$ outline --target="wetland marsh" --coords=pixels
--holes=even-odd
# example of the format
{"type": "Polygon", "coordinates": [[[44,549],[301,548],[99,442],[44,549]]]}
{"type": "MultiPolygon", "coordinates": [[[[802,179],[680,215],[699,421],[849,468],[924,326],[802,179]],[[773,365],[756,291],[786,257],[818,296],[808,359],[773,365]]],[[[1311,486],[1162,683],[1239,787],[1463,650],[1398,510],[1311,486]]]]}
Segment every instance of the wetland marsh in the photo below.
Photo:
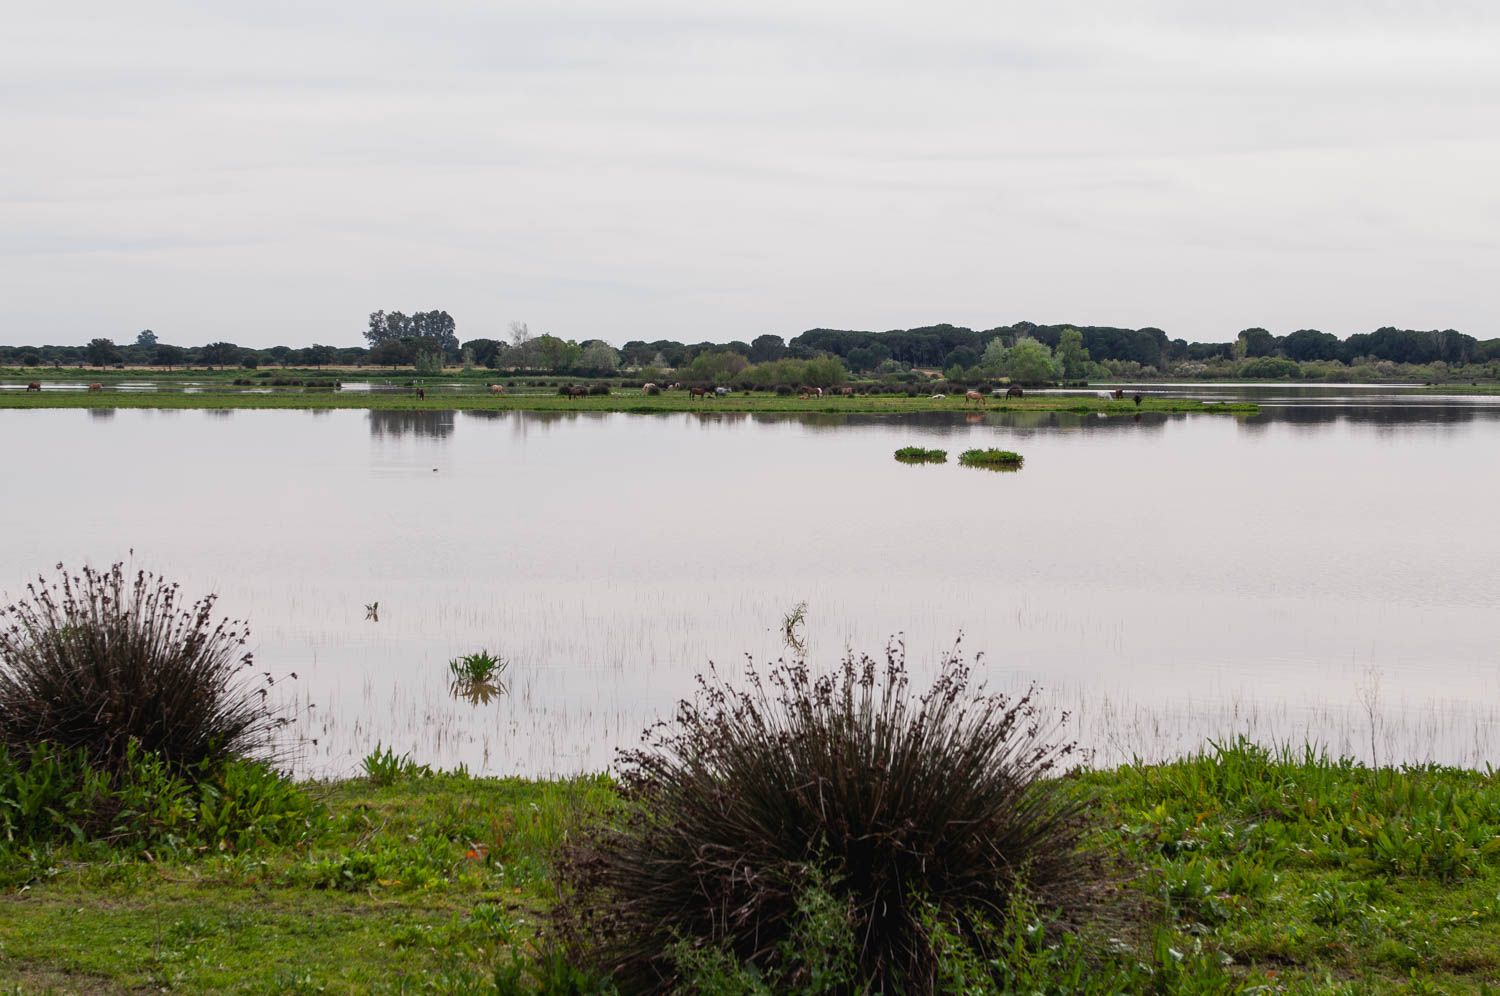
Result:
{"type": "Polygon", "coordinates": [[[592,411],[95,409],[3,412],[10,466],[0,490],[10,521],[2,589],[14,595],[35,570],[124,557],[220,595],[225,613],[249,619],[258,662],[299,677],[279,687],[300,719],[300,773],[348,776],[378,743],[440,767],[463,763],[478,773],[544,775],[597,771],[675,703],[710,660],[725,668],[785,653],[780,623],[790,608],[806,602],[805,641],[814,660],[879,647],[899,633],[915,666],[933,660],[960,635],[992,685],[1013,690],[1036,681],[1098,763],[1176,756],[1226,734],[1318,744],[1366,758],[1480,764],[1495,760],[1500,682],[1493,665],[1500,539],[1490,525],[1500,410],[1495,398],[1354,389],[1243,390],[1215,384],[1213,400],[1255,400],[1261,414],[1234,418],[1142,412],[1137,420],[1053,411],[854,413],[678,412],[651,417],[592,411]],[[909,444],[949,449],[1000,448],[1026,454],[1024,474],[977,474],[949,464],[913,474],[890,454],[909,444]],[[505,694],[481,703],[450,695],[449,661],[483,648],[509,660],[505,694]]]}

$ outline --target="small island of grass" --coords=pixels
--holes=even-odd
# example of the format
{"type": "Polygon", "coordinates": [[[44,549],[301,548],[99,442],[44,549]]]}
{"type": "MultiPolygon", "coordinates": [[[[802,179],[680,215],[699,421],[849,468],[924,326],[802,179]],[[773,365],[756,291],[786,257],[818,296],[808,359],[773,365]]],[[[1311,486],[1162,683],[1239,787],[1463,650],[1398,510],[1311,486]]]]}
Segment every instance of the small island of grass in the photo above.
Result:
{"type": "Polygon", "coordinates": [[[907,446],[896,450],[894,456],[897,461],[910,464],[935,463],[945,463],[947,459],[947,451],[940,449],[929,449],[913,446],[907,446]]]}
{"type": "Polygon", "coordinates": [[[999,470],[1017,470],[1024,464],[1024,457],[1012,451],[991,448],[966,450],[959,457],[960,465],[999,470]]]}

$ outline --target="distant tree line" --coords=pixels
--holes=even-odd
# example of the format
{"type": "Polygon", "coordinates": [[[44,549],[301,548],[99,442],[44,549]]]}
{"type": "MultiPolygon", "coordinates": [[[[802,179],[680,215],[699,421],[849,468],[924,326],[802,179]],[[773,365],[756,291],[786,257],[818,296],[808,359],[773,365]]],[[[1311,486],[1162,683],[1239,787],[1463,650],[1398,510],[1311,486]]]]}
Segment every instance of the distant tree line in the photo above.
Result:
{"type": "Polygon", "coordinates": [[[0,364],[12,366],[145,365],[161,367],[355,366],[416,367],[419,372],[436,372],[451,366],[588,376],[610,375],[626,369],[657,377],[674,370],[679,378],[717,383],[818,384],[830,374],[806,363],[835,359],[842,374],[890,375],[915,368],[945,371],[952,380],[992,377],[1035,383],[1105,376],[1152,376],[1174,374],[1262,377],[1332,376],[1342,367],[1385,373],[1392,364],[1434,368],[1438,373],[1477,364],[1500,364],[1500,339],[1481,340],[1455,330],[1425,331],[1387,327],[1343,338],[1307,328],[1280,337],[1262,328],[1246,328],[1231,342],[1200,343],[1170,337],[1161,329],[1019,323],[982,330],[944,324],[882,332],[815,328],[789,339],[766,333],[747,342],[628,341],[619,349],[600,339],[577,341],[532,332],[525,322],[513,322],[503,336],[459,340],[456,321],[445,311],[376,311],[369,316],[363,348],[326,346],[251,348],[221,341],[191,347],[162,343],[152,330],[141,331],[130,344],[99,337],[84,346],[0,346],[0,364]]]}

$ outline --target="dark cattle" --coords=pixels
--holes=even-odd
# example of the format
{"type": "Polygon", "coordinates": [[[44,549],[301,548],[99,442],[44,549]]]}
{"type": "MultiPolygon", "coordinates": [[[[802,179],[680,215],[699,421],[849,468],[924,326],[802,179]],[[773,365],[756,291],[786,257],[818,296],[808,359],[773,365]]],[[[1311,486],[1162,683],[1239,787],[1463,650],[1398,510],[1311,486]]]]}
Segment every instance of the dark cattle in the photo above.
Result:
{"type": "Polygon", "coordinates": [[[26,388],[27,392],[35,391],[40,392],[42,388],[39,382],[30,382],[26,388]]]}
{"type": "Polygon", "coordinates": [[[1009,397],[1019,398],[1024,396],[1024,392],[1022,388],[1016,385],[1011,385],[1006,392],[1006,396],[1009,397]]]}
{"type": "Polygon", "coordinates": [[[1141,394],[1137,393],[1133,397],[1134,404],[1138,407],[1142,404],[1143,399],[1141,394]]]}
{"type": "Polygon", "coordinates": [[[425,393],[425,389],[421,388],[417,388],[415,392],[417,399],[425,399],[426,395],[425,393]]]}

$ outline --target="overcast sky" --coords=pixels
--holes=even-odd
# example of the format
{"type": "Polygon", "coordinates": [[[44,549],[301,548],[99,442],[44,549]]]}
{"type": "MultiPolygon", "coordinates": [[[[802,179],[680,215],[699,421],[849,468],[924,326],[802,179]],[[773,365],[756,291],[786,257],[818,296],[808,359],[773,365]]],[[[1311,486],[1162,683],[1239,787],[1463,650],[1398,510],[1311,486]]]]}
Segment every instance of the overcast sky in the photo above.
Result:
{"type": "Polygon", "coordinates": [[[241,3],[11,0],[0,40],[0,343],[71,343],[153,329],[164,342],[227,340],[250,346],[358,343],[369,311],[448,309],[462,338],[499,335],[513,318],[566,338],[724,340],[819,327],[886,329],[946,321],[981,328],[1022,320],[1163,327],[1174,337],[1223,341],[1245,326],[1354,333],[1385,325],[1500,333],[1500,4],[1358,1],[1005,3],[758,0],[756,4],[351,0],[241,3]]]}

